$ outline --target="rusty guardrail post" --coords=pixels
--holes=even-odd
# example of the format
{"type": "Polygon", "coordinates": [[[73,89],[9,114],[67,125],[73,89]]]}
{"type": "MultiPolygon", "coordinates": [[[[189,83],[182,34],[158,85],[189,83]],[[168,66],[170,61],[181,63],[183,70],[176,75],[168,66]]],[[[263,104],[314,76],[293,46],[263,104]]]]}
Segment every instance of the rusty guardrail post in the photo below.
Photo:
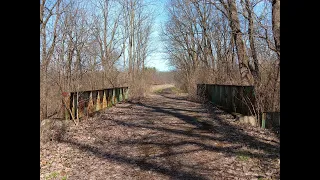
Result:
{"type": "Polygon", "coordinates": [[[226,110],[233,112],[240,113],[246,115],[250,115],[254,112],[253,107],[255,101],[254,96],[254,87],[252,86],[243,86],[229,85],[207,84],[199,84],[197,85],[198,89],[198,93],[202,91],[205,95],[206,99],[210,101],[215,105],[216,105],[220,106],[226,110]]]}
{"type": "Polygon", "coordinates": [[[75,117],[76,113],[76,107],[75,109],[76,105],[76,102],[75,93],[71,93],[71,95],[70,95],[72,99],[71,112],[73,117],[76,118],[76,115],[75,117]]]}
{"type": "Polygon", "coordinates": [[[106,92],[108,90],[103,90],[103,98],[102,107],[103,109],[107,107],[107,103],[106,92]]]}
{"type": "Polygon", "coordinates": [[[122,101],[122,92],[123,88],[119,88],[119,101],[122,101]]]}
{"type": "Polygon", "coordinates": [[[115,103],[115,89],[113,87],[112,92],[112,105],[116,104],[115,103]]]}
{"type": "Polygon", "coordinates": [[[96,105],[96,106],[95,110],[98,111],[101,109],[100,98],[100,94],[98,90],[97,92],[96,105]]]}
{"type": "Polygon", "coordinates": [[[107,99],[108,97],[107,103],[108,101],[108,107],[111,107],[112,105],[112,93],[111,89],[107,89],[108,95],[107,99]]]}
{"type": "Polygon", "coordinates": [[[93,112],[98,111],[105,108],[110,107],[121,101],[128,99],[128,87],[121,87],[117,88],[112,88],[108,89],[96,90],[76,92],[62,92],[63,99],[62,97],[62,106],[66,108],[62,111],[60,116],[66,118],[64,119],[69,119],[73,118],[77,119],[82,117],[86,115],[92,114],[93,112]]]}
{"type": "Polygon", "coordinates": [[[264,129],[265,129],[266,119],[266,114],[264,111],[262,114],[262,121],[261,125],[262,123],[261,128],[264,129]]]}
{"type": "Polygon", "coordinates": [[[78,98],[78,118],[80,118],[84,116],[84,101],[81,95],[81,93],[78,98]]]}
{"type": "Polygon", "coordinates": [[[64,114],[65,120],[69,120],[71,119],[69,110],[70,108],[70,93],[66,92],[63,92],[62,95],[63,96],[62,103],[63,107],[65,107],[64,112],[64,114]]]}
{"type": "Polygon", "coordinates": [[[128,87],[126,88],[125,89],[125,100],[129,99],[128,98],[128,91],[129,91],[128,87]]]}
{"type": "Polygon", "coordinates": [[[92,91],[91,90],[89,97],[88,109],[87,107],[88,114],[89,114],[93,112],[94,105],[93,102],[92,91]]]}

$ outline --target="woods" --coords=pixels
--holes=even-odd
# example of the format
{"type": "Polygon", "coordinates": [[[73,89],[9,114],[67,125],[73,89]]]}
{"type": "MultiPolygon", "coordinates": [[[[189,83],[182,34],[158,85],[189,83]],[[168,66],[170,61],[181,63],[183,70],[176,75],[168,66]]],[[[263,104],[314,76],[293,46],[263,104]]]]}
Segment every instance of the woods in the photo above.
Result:
{"type": "Polygon", "coordinates": [[[280,111],[280,0],[267,1],[263,0],[171,0],[168,5],[169,19],[166,25],[163,33],[166,43],[166,50],[169,55],[170,63],[176,68],[177,72],[176,78],[180,86],[191,94],[195,94],[196,88],[196,84],[203,83],[213,84],[254,85],[256,92],[255,94],[257,102],[255,106],[260,112],[265,111],[280,111]]]}
{"type": "Polygon", "coordinates": [[[280,0],[87,0],[40,0],[40,179],[201,179],[280,179],[280,0]]]}
{"type": "MultiPolygon", "coordinates": [[[[132,93],[138,96],[143,96],[149,86],[153,81],[155,72],[151,73],[146,66],[147,59],[155,48],[153,46],[151,36],[155,22],[156,15],[150,6],[153,1],[131,0],[92,0],[88,1],[70,0],[41,0],[40,5],[40,119],[44,119],[62,112],[61,102],[61,92],[99,89],[120,86],[129,86],[132,93]]],[[[256,90],[256,108],[260,111],[280,111],[280,0],[169,0],[165,10],[168,16],[160,37],[165,47],[165,52],[174,71],[176,84],[191,95],[195,95],[197,83],[245,85],[254,85],[256,90]]]]}
{"type": "MultiPolygon", "coordinates": [[[[147,8],[147,2],[135,0],[92,0],[88,1],[70,0],[42,0],[40,3],[40,110],[40,119],[44,119],[55,115],[62,112],[61,101],[61,93],[64,92],[99,89],[120,86],[141,86],[136,83],[145,83],[144,77],[145,62],[150,50],[150,35],[154,16],[152,10],[147,8]]],[[[140,88],[136,93],[143,93],[140,88]]]]}

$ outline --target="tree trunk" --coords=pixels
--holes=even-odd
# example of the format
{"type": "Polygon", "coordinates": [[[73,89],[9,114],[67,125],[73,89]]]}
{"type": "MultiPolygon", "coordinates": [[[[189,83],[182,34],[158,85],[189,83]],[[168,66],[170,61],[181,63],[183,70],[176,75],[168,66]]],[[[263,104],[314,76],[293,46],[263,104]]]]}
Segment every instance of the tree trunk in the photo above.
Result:
{"type": "MultiPolygon", "coordinates": [[[[278,62],[276,62],[276,79],[274,87],[275,86],[276,88],[279,82],[280,84],[280,0],[272,0],[272,26],[273,34],[276,50],[277,52],[278,62]]],[[[274,100],[273,108],[275,108],[276,98],[272,99],[274,100]]],[[[274,93],[274,97],[278,97],[275,95],[274,93]]],[[[273,92],[276,93],[276,92],[277,91],[273,92]]]]}
{"type": "Polygon", "coordinates": [[[59,0],[53,5],[52,10],[55,6],[56,10],[56,17],[54,23],[52,36],[52,40],[51,44],[47,50],[47,35],[46,33],[47,23],[52,16],[51,12],[43,21],[44,18],[45,0],[43,0],[41,4],[40,5],[40,16],[41,20],[40,25],[40,36],[42,39],[41,59],[40,70],[43,77],[40,77],[40,82],[42,82],[42,96],[43,94],[42,101],[42,117],[40,118],[44,119],[48,117],[47,115],[48,105],[48,89],[49,91],[48,82],[48,71],[50,62],[53,55],[56,44],[57,36],[57,28],[58,22],[60,18],[60,13],[59,9],[61,1],[62,0],[59,0]]]}
{"type": "Polygon", "coordinates": [[[245,0],[245,6],[248,14],[248,18],[247,16],[249,23],[248,30],[250,46],[251,53],[253,60],[254,65],[254,69],[252,68],[251,67],[251,71],[253,75],[257,82],[258,81],[260,80],[260,73],[259,71],[258,60],[255,45],[253,32],[254,30],[254,26],[252,14],[252,8],[250,4],[250,0],[245,0]]]}
{"type": "Polygon", "coordinates": [[[253,78],[249,68],[248,57],[246,53],[246,48],[242,38],[242,33],[240,28],[240,24],[237,12],[237,8],[236,5],[235,0],[228,0],[228,8],[227,8],[229,15],[230,26],[232,31],[232,35],[236,45],[237,54],[238,58],[240,71],[242,84],[245,85],[252,85],[253,83],[253,78]]]}
{"type": "Polygon", "coordinates": [[[277,52],[278,58],[280,61],[280,0],[272,0],[272,26],[273,34],[275,45],[277,52]]]}

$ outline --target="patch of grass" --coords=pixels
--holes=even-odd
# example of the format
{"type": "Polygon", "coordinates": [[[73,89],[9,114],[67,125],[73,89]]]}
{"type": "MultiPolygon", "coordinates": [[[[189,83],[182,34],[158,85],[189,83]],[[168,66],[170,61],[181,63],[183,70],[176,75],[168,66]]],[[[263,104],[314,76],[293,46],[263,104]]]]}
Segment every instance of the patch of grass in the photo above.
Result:
{"type": "Polygon", "coordinates": [[[258,180],[269,180],[269,179],[261,177],[259,177],[258,180]]]}
{"type": "Polygon", "coordinates": [[[171,90],[176,93],[182,93],[182,91],[176,87],[172,87],[171,90]]]}
{"type": "Polygon", "coordinates": [[[153,92],[159,94],[162,93],[163,89],[158,89],[153,92]]]}
{"type": "Polygon", "coordinates": [[[182,93],[186,93],[186,92],[174,86],[175,87],[171,87],[170,89],[173,93],[178,94],[182,93]]]}
{"type": "Polygon", "coordinates": [[[248,160],[250,157],[242,155],[236,157],[241,161],[248,161],[248,160]]]}
{"type": "Polygon", "coordinates": [[[176,87],[170,87],[168,88],[163,88],[157,89],[153,91],[154,93],[158,94],[165,93],[163,92],[168,91],[176,94],[183,93],[183,91],[176,87]]]}
{"type": "Polygon", "coordinates": [[[238,153],[237,155],[237,159],[241,161],[249,161],[247,160],[251,159],[250,155],[247,153],[238,153]]]}
{"type": "Polygon", "coordinates": [[[67,177],[65,176],[63,176],[61,180],[67,180],[67,177]]]}
{"type": "Polygon", "coordinates": [[[58,172],[53,172],[47,176],[46,179],[47,180],[55,178],[58,176],[58,172]]]}

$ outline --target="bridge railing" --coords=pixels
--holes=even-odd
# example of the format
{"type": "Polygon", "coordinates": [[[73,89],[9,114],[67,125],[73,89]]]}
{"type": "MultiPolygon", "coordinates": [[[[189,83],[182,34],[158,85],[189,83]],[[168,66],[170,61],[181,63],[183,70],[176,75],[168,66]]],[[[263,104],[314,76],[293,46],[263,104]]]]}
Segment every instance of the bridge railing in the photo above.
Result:
{"type": "Polygon", "coordinates": [[[63,97],[62,103],[65,108],[65,113],[64,115],[67,120],[71,119],[75,119],[90,115],[94,112],[110,107],[121,101],[128,99],[128,87],[115,87],[117,88],[112,88],[97,90],[86,91],[70,92],[66,92],[62,93],[63,97]]]}
{"type": "MultiPolygon", "coordinates": [[[[242,115],[249,115],[249,116],[253,115],[257,116],[257,112],[255,110],[255,94],[254,86],[243,86],[229,85],[207,84],[197,84],[197,94],[202,97],[208,100],[215,105],[231,113],[238,113],[242,115]]],[[[276,128],[280,127],[280,112],[270,112],[264,111],[257,117],[260,117],[258,121],[262,128],[268,128],[266,129],[276,128]]]]}
{"type": "Polygon", "coordinates": [[[261,128],[271,129],[272,128],[278,128],[279,130],[280,124],[280,112],[263,112],[262,115],[261,124],[261,128]]]}
{"type": "Polygon", "coordinates": [[[230,112],[239,113],[245,115],[253,115],[254,113],[255,96],[254,93],[254,86],[241,86],[229,85],[207,84],[197,84],[197,94],[205,98],[215,105],[219,106],[226,110],[230,112]]]}

